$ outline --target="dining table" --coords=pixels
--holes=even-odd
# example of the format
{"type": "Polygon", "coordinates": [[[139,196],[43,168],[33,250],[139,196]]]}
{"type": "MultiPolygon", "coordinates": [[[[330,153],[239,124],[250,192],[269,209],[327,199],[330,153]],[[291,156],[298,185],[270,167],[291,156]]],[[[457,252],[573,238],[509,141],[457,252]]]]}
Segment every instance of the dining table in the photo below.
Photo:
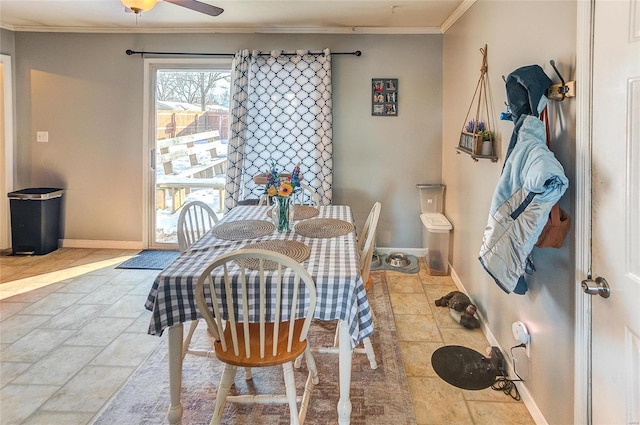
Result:
{"type": "MultiPolygon", "coordinates": [[[[277,250],[287,246],[305,247],[299,259],[316,284],[317,300],[314,319],[325,321],[337,321],[340,328],[338,345],[340,394],[337,405],[338,421],[340,425],[349,424],[352,407],[350,399],[351,369],[353,350],[364,338],[373,334],[373,319],[360,271],[356,232],[352,211],[348,205],[304,206],[294,206],[293,225],[290,231],[278,232],[272,222],[270,213],[272,206],[235,206],[208,232],[156,276],[145,305],[152,313],[148,334],[159,336],[168,328],[168,342],[170,401],[168,419],[170,424],[180,424],[183,411],[180,399],[182,382],[183,338],[183,323],[201,318],[196,305],[194,292],[197,281],[205,268],[218,256],[247,247],[264,247],[268,249],[277,250]]],[[[296,248],[294,254],[299,256],[301,250],[296,248]]],[[[320,379],[333,379],[328,376],[320,379]]]]}

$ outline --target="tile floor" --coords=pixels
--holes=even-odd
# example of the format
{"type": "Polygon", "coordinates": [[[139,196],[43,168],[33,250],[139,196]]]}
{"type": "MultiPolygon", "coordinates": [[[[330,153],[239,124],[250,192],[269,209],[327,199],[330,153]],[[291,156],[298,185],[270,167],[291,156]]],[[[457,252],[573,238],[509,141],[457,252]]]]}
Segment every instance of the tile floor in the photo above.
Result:
{"type": "MultiPolygon", "coordinates": [[[[100,411],[153,349],[166,339],[146,335],[151,312],[144,310],[144,302],[157,271],[114,269],[117,265],[138,251],[63,248],[44,256],[34,257],[0,256],[0,425],[74,425],[91,424],[100,411]]],[[[523,402],[516,402],[506,395],[492,390],[468,391],[458,389],[441,380],[430,366],[431,352],[446,344],[464,345],[482,353],[489,344],[480,330],[468,331],[454,322],[445,308],[435,306],[434,301],[456,288],[450,277],[431,277],[422,269],[419,274],[410,275],[394,272],[386,272],[400,344],[419,425],[470,424],[534,424],[523,402]]]]}

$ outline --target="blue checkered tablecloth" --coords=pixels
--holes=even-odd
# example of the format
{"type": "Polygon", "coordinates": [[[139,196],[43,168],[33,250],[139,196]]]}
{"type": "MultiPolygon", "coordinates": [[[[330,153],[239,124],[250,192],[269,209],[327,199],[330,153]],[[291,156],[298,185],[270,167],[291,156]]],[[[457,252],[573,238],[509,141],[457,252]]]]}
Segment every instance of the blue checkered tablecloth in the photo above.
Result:
{"type": "MultiPolygon", "coordinates": [[[[355,230],[343,236],[328,238],[314,238],[301,236],[293,230],[284,233],[274,232],[262,237],[248,240],[234,241],[217,238],[210,231],[158,275],[153,285],[145,306],[152,314],[148,334],[160,336],[164,329],[175,324],[199,318],[194,296],[194,291],[197,279],[202,272],[213,259],[223,254],[234,251],[253,243],[270,240],[295,240],[306,244],[310,249],[310,256],[302,264],[315,280],[317,293],[317,303],[314,318],[325,321],[340,320],[349,323],[353,347],[373,332],[373,324],[369,305],[360,273],[355,230]]],[[[221,219],[218,225],[227,222],[242,220],[268,220],[266,213],[269,207],[247,206],[237,206],[221,219]]],[[[338,205],[319,207],[319,214],[316,218],[335,218],[354,223],[350,207],[338,205]]]]}

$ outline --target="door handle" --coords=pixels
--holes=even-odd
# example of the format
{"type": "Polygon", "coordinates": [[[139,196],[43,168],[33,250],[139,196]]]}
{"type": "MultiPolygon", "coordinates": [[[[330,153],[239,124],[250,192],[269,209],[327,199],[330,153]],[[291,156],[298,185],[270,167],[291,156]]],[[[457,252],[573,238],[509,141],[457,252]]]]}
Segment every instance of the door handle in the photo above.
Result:
{"type": "Polygon", "coordinates": [[[611,290],[605,278],[601,277],[597,277],[594,282],[589,276],[588,278],[582,281],[581,284],[583,290],[586,294],[593,295],[599,295],[604,298],[609,298],[611,290]]]}

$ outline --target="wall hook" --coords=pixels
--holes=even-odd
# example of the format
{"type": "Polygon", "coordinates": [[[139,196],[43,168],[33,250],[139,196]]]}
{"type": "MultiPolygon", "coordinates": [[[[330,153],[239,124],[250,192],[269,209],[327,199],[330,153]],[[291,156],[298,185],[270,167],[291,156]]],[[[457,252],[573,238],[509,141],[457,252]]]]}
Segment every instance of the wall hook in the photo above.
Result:
{"type": "Polygon", "coordinates": [[[561,80],[561,84],[554,84],[549,87],[547,91],[547,96],[551,99],[562,101],[567,97],[575,97],[575,81],[566,82],[556,66],[555,61],[552,59],[550,63],[559,79],[561,80]]]}

